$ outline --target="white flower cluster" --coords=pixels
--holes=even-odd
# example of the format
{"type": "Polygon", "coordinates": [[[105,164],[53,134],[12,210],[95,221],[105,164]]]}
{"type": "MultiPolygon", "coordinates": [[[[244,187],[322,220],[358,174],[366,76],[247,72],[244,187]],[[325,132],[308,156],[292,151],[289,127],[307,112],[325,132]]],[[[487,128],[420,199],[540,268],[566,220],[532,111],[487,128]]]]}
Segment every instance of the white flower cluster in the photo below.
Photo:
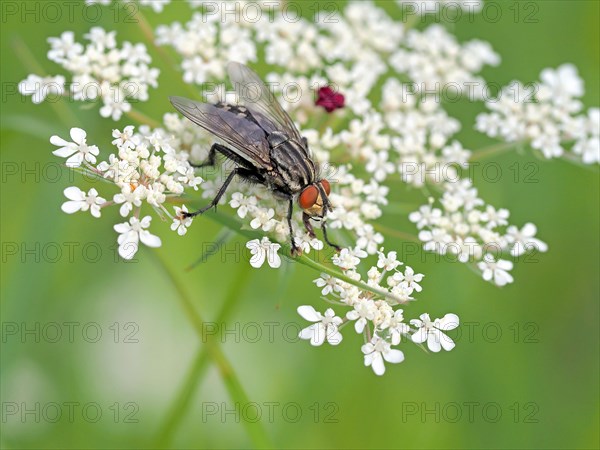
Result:
{"type": "Polygon", "coordinates": [[[481,271],[485,281],[493,281],[498,287],[514,282],[509,272],[513,267],[513,262],[500,258],[504,253],[516,258],[528,252],[545,252],[548,248],[546,244],[535,237],[537,230],[533,224],[528,223],[521,229],[508,223],[509,211],[503,208],[497,209],[480,199],[477,192],[468,179],[464,179],[457,182],[447,182],[444,186],[444,194],[440,200],[441,208],[433,207],[432,203],[421,206],[419,210],[410,214],[409,219],[419,228],[419,239],[424,242],[424,250],[447,256],[449,260],[464,263],[477,263],[476,267],[481,271]]]}
{"type": "MultiPolygon", "coordinates": [[[[51,47],[47,55],[48,59],[59,64],[73,76],[69,83],[72,97],[77,101],[102,100],[103,104],[100,110],[101,117],[110,117],[114,120],[120,119],[122,114],[131,110],[131,101],[147,101],[149,97],[148,91],[149,87],[157,87],[159,69],[150,67],[151,59],[144,44],[135,44],[125,41],[121,48],[117,47],[115,31],[106,32],[102,27],[93,27],[84,37],[89,41],[86,45],[76,42],[73,31],[64,31],[60,37],[48,37],[51,47]]],[[[63,94],[65,78],[61,76],[42,78],[36,75],[30,75],[18,85],[22,95],[33,95],[33,103],[39,103],[50,93],[63,94]]]]}
{"type": "MultiPolygon", "coordinates": [[[[353,284],[325,274],[313,281],[320,289],[324,299],[330,303],[350,309],[343,318],[336,315],[333,309],[329,308],[322,314],[309,305],[300,306],[297,313],[313,324],[301,330],[299,338],[309,340],[312,346],[322,345],[326,341],[332,345],[339,345],[343,338],[340,330],[347,324],[354,321],[354,330],[365,338],[362,348],[365,366],[371,366],[375,374],[382,376],[385,372],[385,363],[401,363],[404,359],[403,351],[391,347],[400,344],[403,336],[418,344],[426,342],[431,352],[438,352],[442,349],[450,351],[455,345],[452,339],[443,332],[456,328],[459,324],[459,318],[454,314],[447,314],[441,319],[431,320],[429,314],[422,314],[419,319],[412,319],[409,324],[404,321],[403,309],[396,307],[413,299],[412,293],[421,291],[422,274],[416,274],[411,267],[407,267],[402,271],[397,268],[404,263],[397,260],[397,252],[384,253],[383,248],[378,252],[378,263],[369,269],[365,282],[372,290],[362,289],[353,284]],[[381,294],[375,294],[375,290],[381,294]]],[[[359,248],[351,249],[346,248],[333,257],[333,261],[348,277],[357,282],[363,281],[361,274],[356,270],[362,259],[368,254],[359,248]]]]}
{"type": "Polygon", "coordinates": [[[489,43],[479,40],[472,40],[462,44],[441,25],[433,24],[423,31],[415,30],[409,30],[404,43],[405,48],[401,48],[390,57],[390,64],[397,72],[406,74],[414,84],[414,89],[421,93],[439,92],[453,97],[463,95],[471,100],[482,99],[486,83],[482,78],[475,75],[486,65],[497,66],[500,62],[500,57],[493,50],[489,43]]]}
{"type": "Polygon", "coordinates": [[[383,85],[382,91],[384,94],[380,106],[387,131],[391,138],[391,147],[394,151],[394,166],[404,182],[419,187],[429,183],[439,184],[449,179],[458,179],[457,167],[467,167],[471,152],[463,148],[462,144],[450,138],[460,130],[460,122],[449,116],[432,96],[419,96],[407,91],[407,85],[402,83],[396,78],[389,78],[383,85]]]}
{"type": "MultiPolygon", "coordinates": [[[[348,309],[339,317],[331,307],[322,314],[309,305],[298,308],[300,315],[313,323],[299,334],[314,345],[341,343],[341,329],[352,321],[356,332],[364,335],[364,363],[381,376],[387,363],[399,363],[405,356],[396,347],[404,337],[435,352],[452,349],[455,343],[443,333],[458,326],[458,317],[451,313],[433,321],[427,313],[405,323],[401,306],[413,300],[413,294],[421,291],[422,275],[397,260],[396,252],[383,252],[384,237],[375,224],[388,202],[389,187],[385,183],[397,175],[407,185],[432,189],[439,197],[410,214],[425,249],[471,266],[499,287],[511,283],[512,259],[531,251],[546,251],[548,245],[536,238],[536,227],[530,222],[519,228],[508,223],[509,210],[497,209],[483,201],[469,179],[460,179],[461,168],[467,168],[471,153],[455,137],[462,124],[445,111],[441,102],[457,96],[481,100],[488,88],[479,74],[485,66],[495,66],[501,60],[488,43],[478,40],[460,42],[440,24],[414,31],[410,21],[398,22],[371,1],[350,1],[332,17],[326,10],[316,14],[314,20],[292,20],[270,2],[259,2],[259,7],[269,8],[257,19],[248,15],[251,2],[239,1],[226,4],[227,14],[215,10],[210,2],[190,0],[196,10],[190,20],[157,27],[155,44],[171,46],[180,57],[183,82],[200,85],[207,101],[230,100],[225,88],[226,62],[253,63],[261,56],[271,67],[265,77],[308,141],[314,161],[321,167],[319,177],[330,181],[332,210],[325,219],[333,241],[344,247],[331,257],[335,267],[315,281],[327,303],[348,309]],[[362,260],[378,257],[368,271],[358,271],[362,260]],[[340,165],[331,172],[329,161],[340,165]]],[[[147,203],[163,218],[172,218],[171,230],[183,236],[193,222],[181,198],[186,191],[199,189],[201,198],[213,199],[230,164],[197,172],[189,161],[204,162],[215,138],[176,113],[165,114],[160,128],[128,126],[113,132],[115,152],[98,164],[99,148],[87,143],[85,130],[71,128],[71,141],[52,136],[56,155],[66,159],[66,165],[114,184],[117,190],[109,196],[93,188],[85,191],[71,185],[64,192],[67,200],[61,207],[67,213],[87,211],[96,218],[114,204],[127,221],[115,224],[121,257],[132,258],[141,243],[151,247],[162,245],[159,237],[150,233],[151,216],[140,211],[147,203]],[[173,202],[174,211],[167,210],[166,203],[173,202]]],[[[583,84],[572,65],[542,72],[541,81],[528,90],[518,83],[516,101],[507,87],[499,98],[485,102],[490,111],[477,117],[477,129],[493,137],[533,146],[548,156],[579,156],[586,163],[599,162],[599,108],[582,113],[583,84]]],[[[114,34],[97,27],[90,31],[84,48],[68,30],[58,38],[50,38],[49,58],[73,74],[71,93],[78,100],[103,99],[102,116],[117,119],[132,107],[126,99],[147,100],[149,86],[156,86],[159,69],[153,69],[144,45],[125,43],[118,49],[114,34]]],[[[287,203],[278,201],[266,187],[234,180],[220,201],[232,208],[240,219],[240,228],[253,230],[257,237],[246,242],[252,268],[282,266],[281,250],[290,240],[287,203]]],[[[30,76],[20,84],[20,91],[39,103],[50,94],[64,95],[65,77],[30,76]]],[[[447,8],[476,11],[482,7],[480,1],[397,1],[407,14],[426,15],[447,8]],[[418,3],[416,12],[409,4],[418,3]]],[[[294,243],[306,254],[330,250],[319,237],[311,237],[306,231],[298,207],[292,217],[294,243]]],[[[140,2],[160,12],[168,1],[140,2]]]]}
{"type": "Polygon", "coordinates": [[[184,82],[192,84],[201,84],[208,81],[217,80],[221,83],[225,75],[225,67],[228,61],[236,61],[244,64],[250,61],[256,61],[256,46],[245,21],[220,21],[220,15],[194,13],[192,19],[184,24],[176,22],[168,26],[164,25],[159,26],[156,31],[156,44],[172,46],[183,59],[181,65],[184,82]]]}
{"type": "Polygon", "coordinates": [[[188,163],[188,152],[176,150],[171,144],[179,144],[159,128],[153,130],[143,125],[137,133],[132,126],[128,126],[122,131],[114,130],[112,143],[118,151],[109,155],[108,160],[97,163],[98,146],[88,145],[86,132],[79,128],[72,128],[70,132],[72,141],[68,141],[57,136],[52,136],[50,142],[60,148],[53,152],[56,156],[66,158],[66,165],[116,185],[119,191],[108,201],[98,195],[97,189],[92,188],[87,193],[74,186],[66,188],[64,193],[68,200],[62,206],[63,211],[70,214],[79,211],[90,211],[94,217],[101,217],[101,209],[118,204],[120,217],[129,218],[126,222],[113,226],[118,233],[119,255],[125,259],[132,259],[138,249],[139,241],[150,247],[157,247],[161,245],[161,240],[146,229],[150,226],[151,216],[145,216],[140,220],[141,209],[144,203],[153,207],[161,216],[165,215],[174,220],[171,229],[183,235],[192,222],[192,218],[185,218],[181,212],[188,212],[185,206],[175,208],[175,214],[171,215],[164,205],[168,197],[179,197],[187,187],[196,190],[202,179],[196,175],[193,167],[188,163]]]}
{"type": "Polygon", "coordinates": [[[576,155],[586,164],[600,163],[600,108],[590,108],[587,115],[582,113],[583,105],[579,99],[584,93],[583,80],[579,77],[576,67],[570,64],[565,64],[555,69],[545,68],[541,73],[539,82],[527,85],[514,81],[502,89],[497,98],[487,101],[486,105],[490,112],[480,114],[477,118],[476,128],[491,137],[500,138],[508,142],[526,143],[543,154],[547,158],[576,155]]]}

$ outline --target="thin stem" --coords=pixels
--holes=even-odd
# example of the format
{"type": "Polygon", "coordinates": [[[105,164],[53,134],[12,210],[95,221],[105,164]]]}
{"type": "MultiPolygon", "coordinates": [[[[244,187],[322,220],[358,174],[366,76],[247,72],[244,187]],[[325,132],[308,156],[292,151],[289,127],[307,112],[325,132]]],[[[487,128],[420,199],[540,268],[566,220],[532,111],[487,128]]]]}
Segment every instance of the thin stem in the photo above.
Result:
{"type": "Polygon", "coordinates": [[[564,153],[561,158],[567,162],[576,166],[584,169],[596,174],[598,174],[598,166],[584,163],[581,158],[576,155],[572,153],[564,153]]]}
{"type": "Polygon", "coordinates": [[[150,126],[154,128],[160,127],[161,123],[139,111],[132,108],[130,111],[126,112],[126,115],[140,124],[145,124],[150,126]]]}
{"type": "Polygon", "coordinates": [[[472,154],[469,159],[470,162],[476,161],[487,158],[494,155],[499,154],[518,146],[522,144],[521,142],[501,142],[496,144],[495,144],[475,150],[472,154]]]}
{"type": "MultiPolygon", "coordinates": [[[[287,243],[278,242],[281,246],[281,254],[288,259],[299,263],[326,274],[364,290],[372,293],[381,297],[390,299],[400,304],[406,303],[406,301],[390,293],[389,291],[380,289],[370,286],[362,281],[358,281],[343,273],[337,270],[315,261],[310,258],[305,254],[294,257],[289,256],[291,253],[291,246],[287,243]]],[[[241,223],[230,217],[214,211],[206,215],[211,219],[247,238],[252,239],[260,238],[261,234],[255,231],[245,229],[241,229],[241,223]]]]}
{"type": "MultiPolygon", "coordinates": [[[[242,386],[236,373],[231,364],[224,354],[218,342],[214,339],[206,339],[205,348],[218,369],[232,400],[241,404],[249,404],[249,399],[242,386]]],[[[204,332],[203,324],[205,322],[194,306],[190,296],[183,286],[185,285],[180,281],[175,273],[163,259],[158,251],[147,252],[151,254],[171,283],[177,293],[177,297],[193,326],[198,336],[202,339],[204,332]]],[[[259,448],[271,447],[267,435],[260,422],[253,423],[248,421],[244,421],[244,425],[254,445],[259,448]]]]}
{"type": "MultiPolygon", "coordinates": [[[[206,371],[208,360],[208,353],[205,345],[201,345],[198,350],[195,356],[192,364],[173,402],[165,421],[160,430],[158,439],[159,447],[167,447],[190,406],[191,401],[206,371]]],[[[234,277],[236,281],[231,288],[223,301],[223,305],[215,321],[218,324],[225,322],[228,318],[236,301],[241,297],[242,290],[250,273],[249,266],[245,265],[241,265],[234,277]]],[[[206,339],[215,339],[211,333],[206,339]]]]}
{"type": "Polygon", "coordinates": [[[373,224],[375,230],[385,233],[391,236],[397,237],[404,240],[414,242],[421,242],[417,236],[397,230],[378,224],[373,224]]]}

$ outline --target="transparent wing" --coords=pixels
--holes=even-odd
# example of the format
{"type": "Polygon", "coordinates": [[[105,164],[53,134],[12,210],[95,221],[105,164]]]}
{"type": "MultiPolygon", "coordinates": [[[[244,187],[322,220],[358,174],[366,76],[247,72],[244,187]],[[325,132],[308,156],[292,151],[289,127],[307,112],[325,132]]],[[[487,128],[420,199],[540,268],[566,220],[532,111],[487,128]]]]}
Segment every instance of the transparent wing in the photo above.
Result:
{"type": "MultiPolygon", "coordinates": [[[[235,90],[244,106],[252,111],[256,111],[277,125],[281,131],[293,138],[299,143],[303,145],[302,137],[292,120],[257,74],[245,65],[235,62],[229,62],[227,68],[228,73],[235,90]]],[[[257,117],[257,121],[262,124],[259,116],[257,117]]]]}
{"type": "Polygon", "coordinates": [[[261,167],[270,169],[269,145],[265,138],[265,133],[258,125],[233,113],[210,104],[195,101],[181,97],[169,97],[170,101],[178,111],[190,120],[227,143],[242,157],[261,167]]]}

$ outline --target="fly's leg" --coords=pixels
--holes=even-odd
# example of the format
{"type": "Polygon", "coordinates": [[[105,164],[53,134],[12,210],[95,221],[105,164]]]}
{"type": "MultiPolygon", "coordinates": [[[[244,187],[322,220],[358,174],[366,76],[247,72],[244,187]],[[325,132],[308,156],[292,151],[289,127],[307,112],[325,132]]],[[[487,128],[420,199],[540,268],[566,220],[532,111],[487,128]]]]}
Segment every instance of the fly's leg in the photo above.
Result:
{"type": "Polygon", "coordinates": [[[331,242],[328,237],[327,232],[326,224],[324,220],[323,221],[321,227],[321,228],[323,232],[323,236],[326,243],[330,246],[334,248],[339,252],[343,249],[339,246],[331,242]]]}
{"type": "Polygon", "coordinates": [[[203,163],[195,164],[190,163],[191,166],[195,168],[200,168],[208,166],[213,166],[215,165],[216,157],[216,152],[220,149],[218,148],[223,146],[219,145],[221,144],[215,143],[210,148],[207,160],[203,163]]]}
{"type": "Polygon", "coordinates": [[[315,238],[316,236],[312,225],[310,221],[310,217],[307,213],[303,212],[302,219],[306,230],[311,238],[315,238]]]}
{"type": "Polygon", "coordinates": [[[292,256],[301,255],[302,251],[300,247],[296,246],[294,238],[293,226],[292,225],[293,202],[293,198],[291,195],[288,200],[289,202],[289,206],[287,216],[287,220],[289,228],[290,233],[291,245],[291,252],[292,256]]]}
{"type": "Polygon", "coordinates": [[[183,214],[185,218],[194,217],[205,212],[211,208],[216,206],[226,191],[229,185],[233,180],[233,178],[237,175],[252,182],[257,182],[262,179],[261,175],[254,170],[252,170],[242,167],[235,167],[231,172],[221,187],[212,201],[206,206],[194,212],[189,212],[183,214]]]}

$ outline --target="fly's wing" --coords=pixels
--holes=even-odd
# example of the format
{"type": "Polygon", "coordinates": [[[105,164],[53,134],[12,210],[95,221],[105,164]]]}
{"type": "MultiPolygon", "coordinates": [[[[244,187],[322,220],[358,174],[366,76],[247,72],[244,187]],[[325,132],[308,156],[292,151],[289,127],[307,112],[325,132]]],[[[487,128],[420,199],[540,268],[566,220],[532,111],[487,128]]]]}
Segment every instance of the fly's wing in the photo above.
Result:
{"type": "Polygon", "coordinates": [[[280,131],[295,139],[300,145],[304,145],[301,135],[292,120],[257,74],[245,65],[235,62],[229,62],[227,68],[228,74],[237,94],[247,108],[260,114],[256,119],[262,126],[265,118],[272,122],[276,127],[280,131]]]}
{"type": "Polygon", "coordinates": [[[180,113],[196,124],[229,144],[243,158],[262,168],[271,169],[269,153],[269,146],[263,130],[256,124],[233,113],[210,104],[198,102],[182,97],[168,97],[172,104],[180,113]]]}

